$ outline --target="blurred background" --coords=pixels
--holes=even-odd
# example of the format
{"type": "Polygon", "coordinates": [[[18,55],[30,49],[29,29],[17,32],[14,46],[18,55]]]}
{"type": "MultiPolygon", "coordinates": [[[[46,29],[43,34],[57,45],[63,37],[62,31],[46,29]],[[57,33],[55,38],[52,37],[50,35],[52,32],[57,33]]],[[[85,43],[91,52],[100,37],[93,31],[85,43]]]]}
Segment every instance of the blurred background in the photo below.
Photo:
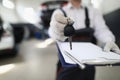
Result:
{"type": "MultiPolygon", "coordinates": [[[[57,55],[57,51],[55,43],[52,39],[49,38],[47,31],[49,27],[49,24],[52,12],[57,8],[59,8],[66,5],[67,4],[67,0],[0,0],[0,80],[55,80],[56,72],[56,66],[58,58],[57,55]]],[[[81,4],[87,5],[91,5],[100,10],[103,14],[106,23],[112,31],[116,37],[116,42],[120,48],[120,0],[83,0],[81,4]]],[[[119,80],[120,78],[120,68],[119,66],[107,67],[102,67],[98,66],[97,68],[96,66],[96,79],[94,80],[119,80]]]]}

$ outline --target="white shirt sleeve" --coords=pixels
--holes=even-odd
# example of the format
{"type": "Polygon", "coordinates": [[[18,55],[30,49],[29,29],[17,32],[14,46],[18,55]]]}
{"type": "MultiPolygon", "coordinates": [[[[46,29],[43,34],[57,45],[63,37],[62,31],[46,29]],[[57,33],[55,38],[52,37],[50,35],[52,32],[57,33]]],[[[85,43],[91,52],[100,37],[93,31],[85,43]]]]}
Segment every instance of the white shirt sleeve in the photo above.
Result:
{"type": "Polygon", "coordinates": [[[54,11],[53,14],[51,18],[50,27],[48,31],[50,37],[54,39],[54,40],[61,41],[65,41],[66,38],[68,38],[64,36],[64,31],[63,33],[64,29],[65,28],[61,27],[61,25],[64,26],[64,25],[58,23],[55,19],[55,14],[60,13],[63,15],[63,13],[59,10],[58,9],[54,11]]]}
{"type": "Polygon", "coordinates": [[[94,24],[95,33],[94,34],[96,38],[99,42],[104,43],[111,41],[115,42],[115,38],[113,34],[110,30],[106,24],[104,19],[101,13],[98,11],[94,9],[95,10],[94,13],[94,22],[93,26],[94,24]]]}

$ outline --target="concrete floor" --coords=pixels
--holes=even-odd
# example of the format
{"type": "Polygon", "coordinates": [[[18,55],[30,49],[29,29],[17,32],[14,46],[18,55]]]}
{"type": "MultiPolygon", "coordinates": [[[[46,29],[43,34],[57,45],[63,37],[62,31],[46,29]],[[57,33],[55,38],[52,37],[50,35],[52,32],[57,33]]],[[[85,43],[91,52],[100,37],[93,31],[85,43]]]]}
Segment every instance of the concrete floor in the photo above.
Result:
{"type": "MultiPolygon", "coordinates": [[[[55,78],[56,64],[58,59],[57,56],[57,51],[54,43],[45,48],[38,48],[38,46],[37,45],[42,43],[43,41],[32,39],[33,40],[25,41],[20,45],[20,49],[19,53],[16,57],[12,58],[7,58],[0,60],[0,80],[55,80],[55,78]]],[[[96,79],[94,80],[120,80],[120,67],[118,66],[114,66],[116,67],[97,67],[96,72],[96,79]]]]}

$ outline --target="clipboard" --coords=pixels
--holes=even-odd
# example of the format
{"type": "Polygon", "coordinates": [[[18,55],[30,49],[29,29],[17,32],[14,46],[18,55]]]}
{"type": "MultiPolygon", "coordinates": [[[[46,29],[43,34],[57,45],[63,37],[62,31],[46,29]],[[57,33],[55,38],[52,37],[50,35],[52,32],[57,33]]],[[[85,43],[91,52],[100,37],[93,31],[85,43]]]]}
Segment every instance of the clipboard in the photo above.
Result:
{"type": "Polygon", "coordinates": [[[63,67],[71,68],[72,67],[77,67],[78,65],[79,64],[75,64],[67,63],[64,58],[62,54],[58,45],[57,43],[58,54],[60,61],[63,67]]]}
{"type": "Polygon", "coordinates": [[[83,64],[89,66],[99,66],[114,65],[112,66],[119,65],[120,63],[120,55],[116,53],[110,52],[108,53],[103,51],[102,48],[98,47],[98,46],[88,42],[72,42],[73,49],[71,50],[70,51],[69,44],[68,42],[57,42],[58,52],[59,52],[58,54],[63,67],[81,67],[82,64],[82,68],[84,68],[83,64]],[[86,52],[88,53],[85,53],[86,52]]]}

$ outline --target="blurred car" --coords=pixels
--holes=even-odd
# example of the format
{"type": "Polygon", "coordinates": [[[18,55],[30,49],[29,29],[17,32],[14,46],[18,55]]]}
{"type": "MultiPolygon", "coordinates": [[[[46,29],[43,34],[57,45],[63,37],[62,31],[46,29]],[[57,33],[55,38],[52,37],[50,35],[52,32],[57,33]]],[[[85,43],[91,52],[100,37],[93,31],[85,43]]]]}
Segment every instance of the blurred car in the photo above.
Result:
{"type": "Polygon", "coordinates": [[[43,26],[43,30],[45,34],[46,33],[47,35],[47,31],[46,31],[49,27],[49,25],[51,17],[52,14],[55,9],[60,8],[64,6],[69,2],[65,0],[57,0],[55,1],[47,1],[41,4],[40,7],[39,16],[40,20],[39,24],[43,26]]]}
{"type": "Polygon", "coordinates": [[[34,24],[30,23],[11,23],[10,25],[12,26],[15,39],[15,43],[18,44],[20,44],[23,40],[27,40],[34,37],[35,31],[36,27],[37,28],[34,24]]]}
{"type": "Polygon", "coordinates": [[[5,23],[3,26],[4,31],[3,32],[1,35],[0,44],[0,55],[6,55],[4,54],[11,55],[16,55],[17,53],[16,45],[14,39],[13,32],[12,31],[12,27],[8,24],[5,23]]]}
{"type": "Polygon", "coordinates": [[[15,44],[19,44],[24,40],[25,34],[25,30],[26,26],[25,23],[11,23],[10,25],[12,26],[14,39],[15,40],[15,44]]]}

